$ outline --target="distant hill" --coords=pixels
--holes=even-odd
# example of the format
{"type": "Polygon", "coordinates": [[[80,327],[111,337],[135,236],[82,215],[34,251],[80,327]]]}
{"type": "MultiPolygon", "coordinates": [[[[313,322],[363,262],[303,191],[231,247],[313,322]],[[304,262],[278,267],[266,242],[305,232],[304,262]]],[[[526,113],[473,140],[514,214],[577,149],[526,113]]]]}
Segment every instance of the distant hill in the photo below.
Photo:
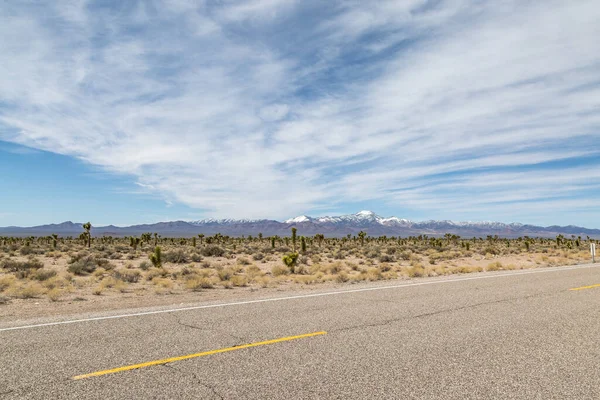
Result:
{"type": "MultiPolygon", "coordinates": [[[[488,235],[497,235],[501,237],[511,238],[523,236],[540,237],[554,237],[559,234],[567,236],[574,235],[578,236],[600,238],[600,229],[591,229],[569,225],[544,227],[517,223],[480,222],[428,221],[419,222],[393,217],[382,217],[370,211],[362,211],[355,214],[319,217],[300,216],[283,221],[278,221],[265,219],[259,220],[209,219],[197,221],[175,221],[119,227],[113,225],[93,227],[92,234],[96,236],[137,236],[145,232],[158,233],[165,237],[190,237],[201,233],[209,235],[217,233],[231,236],[254,235],[261,233],[265,236],[279,235],[279,236],[290,235],[290,227],[297,227],[299,235],[313,235],[319,233],[332,237],[344,236],[348,234],[355,235],[362,230],[371,236],[417,236],[421,234],[432,236],[438,236],[450,233],[465,237],[484,237],[488,235]]],[[[78,236],[82,231],[82,224],[68,221],[58,224],[53,224],[30,227],[0,227],[0,236],[45,236],[55,233],[61,236],[78,236]]]]}

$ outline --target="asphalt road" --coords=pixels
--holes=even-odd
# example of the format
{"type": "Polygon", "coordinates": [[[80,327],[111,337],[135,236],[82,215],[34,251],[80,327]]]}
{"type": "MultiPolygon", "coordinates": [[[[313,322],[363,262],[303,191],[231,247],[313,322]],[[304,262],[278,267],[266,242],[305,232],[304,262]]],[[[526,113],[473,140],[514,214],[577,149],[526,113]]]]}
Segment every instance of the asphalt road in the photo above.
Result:
{"type": "Polygon", "coordinates": [[[600,285],[576,291],[570,289],[600,284],[600,267],[578,267],[518,272],[504,272],[418,280],[346,286],[349,292],[220,306],[148,314],[43,326],[34,325],[54,320],[5,322],[0,327],[0,398],[95,399],[153,398],[158,399],[318,399],[374,399],[600,399],[600,285]],[[220,349],[228,351],[132,370],[74,380],[75,376],[141,363],[220,349]],[[284,338],[279,342],[229,351],[230,347],[284,338]],[[289,336],[316,333],[316,335],[288,340],[289,336]]]}

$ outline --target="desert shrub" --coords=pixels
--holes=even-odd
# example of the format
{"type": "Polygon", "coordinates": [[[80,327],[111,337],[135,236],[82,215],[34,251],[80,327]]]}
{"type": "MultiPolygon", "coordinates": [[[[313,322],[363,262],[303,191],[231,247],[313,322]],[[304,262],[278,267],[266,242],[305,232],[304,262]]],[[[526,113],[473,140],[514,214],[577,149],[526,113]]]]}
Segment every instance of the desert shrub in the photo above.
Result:
{"type": "Polygon", "coordinates": [[[9,303],[10,301],[8,297],[4,296],[1,296],[0,294],[0,305],[4,305],[9,303]]]}
{"type": "Polygon", "coordinates": [[[346,262],[346,264],[351,270],[356,271],[360,268],[359,267],[358,264],[351,262],[346,262]]]}
{"type": "Polygon", "coordinates": [[[237,259],[237,263],[241,265],[250,265],[251,263],[247,258],[241,257],[237,259]]]}
{"type": "Polygon", "coordinates": [[[43,268],[44,264],[39,260],[32,257],[25,261],[20,262],[15,260],[7,259],[2,261],[1,267],[11,272],[17,272],[24,271],[35,270],[43,268]]]}
{"type": "Polygon", "coordinates": [[[32,298],[36,298],[43,294],[45,290],[39,283],[35,282],[29,282],[21,286],[13,286],[6,292],[9,296],[17,298],[25,299],[32,298]]]}
{"type": "Polygon", "coordinates": [[[480,251],[481,256],[482,255],[487,255],[489,254],[494,255],[498,255],[499,253],[498,249],[492,246],[488,246],[484,248],[480,251]]]}
{"type": "Polygon", "coordinates": [[[119,280],[112,276],[110,276],[105,278],[101,281],[100,286],[102,286],[102,288],[112,288],[116,286],[119,282],[119,280]]]}
{"type": "Polygon", "coordinates": [[[34,271],[40,269],[44,266],[42,262],[35,258],[32,257],[27,260],[21,262],[17,261],[8,259],[2,261],[2,268],[3,268],[11,272],[14,272],[16,277],[21,279],[26,278],[34,271]]]}
{"type": "Polygon", "coordinates": [[[231,277],[231,282],[233,286],[242,287],[244,287],[248,285],[248,279],[246,276],[236,275],[231,277]]]}
{"type": "Polygon", "coordinates": [[[411,252],[407,251],[404,251],[400,253],[399,256],[402,260],[407,261],[411,259],[411,252]]]}
{"type": "Polygon", "coordinates": [[[264,258],[264,254],[262,253],[257,253],[252,256],[252,257],[255,261],[259,261],[263,259],[264,258]]]}
{"type": "Polygon", "coordinates": [[[305,255],[301,255],[298,260],[299,264],[306,265],[310,264],[309,263],[309,257],[305,255]]]}
{"type": "Polygon", "coordinates": [[[186,288],[195,291],[197,291],[201,289],[209,289],[214,287],[212,282],[209,278],[203,277],[190,277],[192,278],[186,280],[185,285],[186,288]]]}
{"type": "Polygon", "coordinates": [[[20,248],[19,253],[22,255],[29,255],[38,253],[36,251],[33,247],[29,246],[24,246],[20,248]]]}
{"type": "Polygon", "coordinates": [[[147,261],[143,261],[139,264],[139,268],[144,271],[145,271],[149,270],[152,266],[152,264],[147,261]]]}
{"type": "Polygon", "coordinates": [[[187,263],[189,262],[189,258],[185,251],[181,249],[178,249],[170,252],[166,252],[162,255],[164,263],[165,262],[169,262],[178,264],[187,263]]]}
{"type": "Polygon", "coordinates": [[[169,273],[168,271],[163,268],[155,268],[153,267],[148,270],[145,275],[145,279],[149,281],[153,280],[156,277],[166,277],[169,273]]]}
{"type": "Polygon", "coordinates": [[[386,253],[392,255],[396,253],[397,251],[397,247],[389,247],[386,249],[386,253]]]}
{"type": "Polygon", "coordinates": [[[229,269],[231,268],[226,268],[224,269],[218,270],[217,273],[218,276],[221,281],[226,281],[230,279],[233,275],[233,270],[229,269]]]}
{"type": "Polygon", "coordinates": [[[1,292],[14,285],[16,281],[16,279],[14,275],[6,275],[0,277],[0,292],[1,292]]]}
{"type": "Polygon", "coordinates": [[[425,269],[421,266],[413,266],[406,268],[406,272],[409,277],[421,277],[425,276],[425,269]]]}
{"type": "Polygon", "coordinates": [[[294,278],[294,282],[296,283],[308,285],[312,284],[317,283],[319,279],[317,276],[313,275],[301,275],[299,276],[295,276],[294,278]]]}
{"type": "Polygon", "coordinates": [[[35,272],[32,276],[33,279],[40,281],[45,281],[53,277],[57,274],[55,270],[50,270],[42,268],[35,271],[35,272]]]}
{"type": "Polygon", "coordinates": [[[379,268],[373,267],[375,268],[369,268],[367,272],[368,278],[369,280],[373,281],[382,279],[382,272],[380,268],[379,268]]]}
{"type": "Polygon", "coordinates": [[[108,259],[99,257],[94,257],[94,260],[97,266],[97,267],[101,267],[107,270],[113,269],[115,267],[114,266],[108,259]]]}
{"type": "Polygon", "coordinates": [[[103,268],[98,268],[93,272],[93,276],[98,278],[99,277],[103,277],[106,272],[107,271],[103,268]]]}
{"type": "Polygon", "coordinates": [[[476,272],[482,272],[484,268],[477,266],[459,266],[450,270],[451,273],[455,274],[457,273],[464,274],[476,272]]]}
{"type": "Polygon", "coordinates": [[[502,263],[498,262],[494,262],[489,264],[488,265],[486,268],[487,271],[497,271],[503,269],[503,267],[502,263]]]}
{"type": "Polygon", "coordinates": [[[216,245],[208,245],[202,249],[202,255],[206,257],[220,257],[224,255],[226,251],[222,248],[216,245]]]}
{"type": "Polygon", "coordinates": [[[250,265],[246,270],[246,274],[250,280],[254,280],[255,278],[263,275],[263,274],[259,267],[258,267],[254,265],[250,265]]]}
{"type": "Polygon", "coordinates": [[[384,263],[388,262],[392,262],[394,261],[394,257],[392,255],[388,254],[384,254],[379,257],[379,262],[384,263]]]}
{"type": "Polygon", "coordinates": [[[386,272],[391,271],[391,266],[389,264],[385,263],[384,263],[379,266],[379,267],[382,272],[386,272]]]}
{"type": "Polygon", "coordinates": [[[336,281],[340,283],[347,282],[349,279],[348,275],[345,271],[341,271],[336,277],[336,281]]]}
{"type": "Polygon", "coordinates": [[[54,289],[50,289],[46,294],[49,299],[53,302],[55,302],[59,300],[62,296],[64,293],[64,291],[58,288],[52,288],[54,289]]]}
{"type": "Polygon", "coordinates": [[[198,273],[198,271],[195,267],[191,266],[186,266],[188,267],[184,267],[180,270],[178,275],[185,276],[194,275],[198,273]]]}
{"type": "Polygon", "coordinates": [[[118,269],[120,270],[115,270],[113,275],[116,279],[129,283],[135,283],[139,281],[141,274],[142,273],[138,270],[130,269],[118,269]]]}
{"type": "Polygon", "coordinates": [[[287,274],[290,272],[289,269],[286,268],[282,266],[276,265],[274,266],[273,266],[271,271],[273,275],[274,276],[278,276],[287,274]]]}
{"type": "Polygon", "coordinates": [[[346,258],[346,255],[344,251],[340,250],[338,250],[333,254],[333,258],[337,260],[342,260],[346,258]]]}
{"type": "Polygon", "coordinates": [[[203,259],[201,255],[197,253],[193,253],[191,256],[191,260],[194,262],[201,262],[203,259]]]}
{"type": "Polygon", "coordinates": [[[267,288],[271,283],[271,278],[268,276],[263,276],[259,278],[258,277],[258,282],[262,288],[267,288]]]}
{"type": "Polygon", "coordinates": [[[156,278],[152,280],[152,282],[155,286],[166,289],[171,289],[175,286],[172,280],[164,278],[156,278]]]}
{"type": "Polygon", "coordinates": [[[366,255],[367,258],[373,259],[377,259],[380,255],[380,250],[377,248],[369,250],[367,254],[366,255]]]}
{"type": "Polygon", "coordinates": [[[67,268],[68,272],[72,273],[76,275],[86,275],[94,272],[97,267],[98,266],[94,257],[92,256],[85,256],[85,257],[77,259],[73,262],[67,268]]]}
{"type": "Polygon", "coordinates": [[[43,286],[48,289],[61,288],[65,288],[69,287],[70,283],[70,280],[66,278],[58,276],[53,276],[43,282],[43,286]]]}
{"type": "Polygon", "coordinates": [[[331,274],[336,274],[344,270],[345,269],[344,265],[340,262],[335,262],[331,264],[330,264],[323,268],[320,269],[324,271],[325,272],[327,272],[331,274]]]}

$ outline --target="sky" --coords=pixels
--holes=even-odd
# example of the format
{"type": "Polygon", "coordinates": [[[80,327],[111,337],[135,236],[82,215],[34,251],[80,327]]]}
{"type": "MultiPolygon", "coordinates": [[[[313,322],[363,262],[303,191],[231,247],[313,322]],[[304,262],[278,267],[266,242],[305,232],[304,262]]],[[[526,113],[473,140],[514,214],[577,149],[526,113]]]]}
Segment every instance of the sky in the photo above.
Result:
{"type": "Polygon", "coordinates": [[[418,220],[439,219],[573,225],[600,229],[600,3],[596,0],[501,0],[497,1],[465,0],[340,1],[302,0],[195,1],[189,0],[149,1],[0,1],[0,226],[56,223],[68,220],[117,225],[211,218],[260,218],[285,219],[299,215],[338,215],[368,209],[382,215],[418,220]]]}

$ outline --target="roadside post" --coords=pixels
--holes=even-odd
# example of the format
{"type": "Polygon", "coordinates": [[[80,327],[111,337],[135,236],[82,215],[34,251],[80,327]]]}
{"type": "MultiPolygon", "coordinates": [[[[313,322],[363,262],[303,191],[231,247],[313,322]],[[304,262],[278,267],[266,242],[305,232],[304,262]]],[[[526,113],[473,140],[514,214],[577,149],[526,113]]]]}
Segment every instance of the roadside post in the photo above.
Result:
{"type": "Polygon", "coordinates": [[[592,257],[592,263],[595,263],[595,259],[596,247],[595,243],[591,243],[590,245],[590,249],[592,257]]]}

